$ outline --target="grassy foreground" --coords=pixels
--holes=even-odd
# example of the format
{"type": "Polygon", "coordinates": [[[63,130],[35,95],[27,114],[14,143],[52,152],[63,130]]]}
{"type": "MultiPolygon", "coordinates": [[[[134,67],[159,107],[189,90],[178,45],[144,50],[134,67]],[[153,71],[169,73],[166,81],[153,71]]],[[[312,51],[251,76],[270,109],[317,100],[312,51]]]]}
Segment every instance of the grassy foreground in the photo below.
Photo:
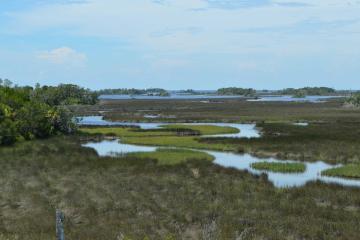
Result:
{"type": "Polygon", "coordinates": [[[202,152],[188,150],[176,149],[158,149],[157,151],[153,152],[145,152],[133,153],[127,154],[127,157],[132,157],[142,159],[153,159],[157,161],[159,165],[173,165],[177,164],[191,160],[203,160],[210,161],[214,160],[214,157],[206,153],[202,152]]]}
{"type": "Polygon", "coordinates": [[[10,148],[0,148],[0,239],[46,240],[55,238],[55,208],[61,209],[66,215],[65,227],[66,239],[90,240],[119,239],[204,239],[208,240],[249,239],[340,239],[357,240],[360,233],[360,189],[343,187],[315,182],[300,188],[286,189],[275,189],[264,176],[257,177],[245,172],[219,167],[208,161],[190,161],[172,166],[159,166],[155,161],[133,157],[114,158],[97,156],[95,151],[80,146],[80,141],[75,137],[58,137],[42,141],[24,142],[10,148]]]}
{"type": "Polygon", "coordinates": [[[259,163],[255,163],[251,164],[251,167],[257,170],[266,170],[274,172],[289,173],[298,173],[305,172],[306,168],[305,164],[301,163],[285,163],[265,162],[257,162],[259,163]]]}
{"type": "Polygon", "coordinates": [[[336,177],[355,178],[360,178],[360,164],[350,164],[341,167],[330,169],[322,172],[323,175],[328,176],[336,177]]]}

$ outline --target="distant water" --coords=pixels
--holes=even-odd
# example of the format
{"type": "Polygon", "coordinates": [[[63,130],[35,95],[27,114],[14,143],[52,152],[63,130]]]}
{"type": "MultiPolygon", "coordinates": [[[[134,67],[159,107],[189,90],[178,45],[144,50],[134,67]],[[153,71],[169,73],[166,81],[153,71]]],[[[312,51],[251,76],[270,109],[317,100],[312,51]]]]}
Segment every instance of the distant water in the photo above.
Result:
{"type": "Polygon", "coordinates": [[[244,98],[244,96],[229,96],[209,95],[189,95],[183,94],[185,95],[177,94],[172,94],[169,96],[164,97],[158,96],[137,95],[129,96],[131,95],[101,95],[100,94],[99,99],[104,100],[129,100],[133,99],[144,100],[167,100],[172,99],[176,100],[177,99],[181,100],[181,99],[185,100],[189,100],[194,99],[194,100],[203,99],[223,99],[240,98],[244,98]]]}
{"type": "Polygon", "coordinates": [[[343,96],[307,96],[303,98],[295,98],[291,96],[264,96],[266,97],[261,97],[257,99],[249,99],[246,101],[253,102],[310,102],[314,103],[323,102],[328,100],[332,98],[340,98],[343,96]]]}
{"type": "Polygon", "coordinates": [[[239,99],[243,98],[250,102],[314,102],[312,103],[324,102],[332,98],[340,98],[343,96],[307,96],[303,98],[295,98],[291,96],[264,96],[257,99],[248,99],[248,97],[235,95],[227,96],[221,96],[213,94],[196,95],[176,94],[172,94],[169,96],[164,97],[158,96],[136,95],[131,96],[129,95],[100,95],[98,99],[105,100],[132,100],[130,99],[139,100],[173,100],[171,99],[178,100],[196,100],[219,99],[239,99]]]}

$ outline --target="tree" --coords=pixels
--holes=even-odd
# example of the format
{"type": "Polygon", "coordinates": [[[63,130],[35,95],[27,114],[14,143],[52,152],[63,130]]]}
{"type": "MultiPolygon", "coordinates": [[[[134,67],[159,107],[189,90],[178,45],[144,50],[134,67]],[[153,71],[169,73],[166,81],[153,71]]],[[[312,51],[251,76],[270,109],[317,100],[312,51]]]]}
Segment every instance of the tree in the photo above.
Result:
{"type": "Polygon", "coordinates": [[[21,136],[28,140],[35,138],[42,138],[47,137],[55,133],[55,128],[53,122],[56,117],[56,112],[48,105],[44,103],[36,102],[29,102],[19,110],[16,116],[16,120],[18,129],[21,136]]]}

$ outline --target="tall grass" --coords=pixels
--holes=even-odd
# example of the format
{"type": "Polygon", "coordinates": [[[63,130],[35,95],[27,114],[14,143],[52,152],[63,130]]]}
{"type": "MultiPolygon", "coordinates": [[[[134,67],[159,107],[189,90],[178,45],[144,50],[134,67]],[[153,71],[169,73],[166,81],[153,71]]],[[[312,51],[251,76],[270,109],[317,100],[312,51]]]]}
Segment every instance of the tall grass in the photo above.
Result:
{"type": "Polygon", "coordinates": [[[55,209],[59,208],[66,214],[65,231],[67,239],[87,240],[122,239],[164,239],[168,238],[179,239],[264,239],[342,239],[357,240],[360,233],[359,213],[360,209],[360,189],[343,187],[315,182],[299,188],[281,190],[274,188],[265,176],[256,177],[246,172],[223,168],[202,160],[192,160],[174,165],[158,165],[155,160],[132,157],[99,157],[93,149],[80,147],[80,140],[76,137],[57,137],[47,140],[20,143],[10,148],[0,148],[0,239],[14,239],[43,240],[54,239],[55,209]]]}

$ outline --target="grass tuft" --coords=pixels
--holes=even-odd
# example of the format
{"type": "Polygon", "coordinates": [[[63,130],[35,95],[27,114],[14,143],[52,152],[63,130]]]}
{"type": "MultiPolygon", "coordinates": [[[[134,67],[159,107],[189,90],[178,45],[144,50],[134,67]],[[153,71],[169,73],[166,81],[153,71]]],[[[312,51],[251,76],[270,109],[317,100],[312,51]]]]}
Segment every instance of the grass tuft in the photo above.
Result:
{"type": "Polygon", "coordinates": [[[215,158],[211,155],[203,152],[188,150],[178,149],[165,149],[161,148],[154,152],[146,152],[130,153],[125,156],[143,159],[153,159],[157,160],[158,164],[161,165],[173,165],[177,164],[191,160],[200,160],[213,161],[214,159],[215,158]]]}
{"type": "Polygon", "coordinates": [[[265,170],[274,172],[289,173],[300,173],[305,172],[306,168],[306,165],[302,163],[287,163],[267,162],[257,162],[259,163],[255,163],[251,164],[251,167],[257,170],[265,170]]]}
{"type": "Polygon", "coordinates": [[[322,175],[334,177],[356,178],[360,178],[360,164],[351,164],[347,165],[340,167],[329,169],[322,172],[322,175]]]}

